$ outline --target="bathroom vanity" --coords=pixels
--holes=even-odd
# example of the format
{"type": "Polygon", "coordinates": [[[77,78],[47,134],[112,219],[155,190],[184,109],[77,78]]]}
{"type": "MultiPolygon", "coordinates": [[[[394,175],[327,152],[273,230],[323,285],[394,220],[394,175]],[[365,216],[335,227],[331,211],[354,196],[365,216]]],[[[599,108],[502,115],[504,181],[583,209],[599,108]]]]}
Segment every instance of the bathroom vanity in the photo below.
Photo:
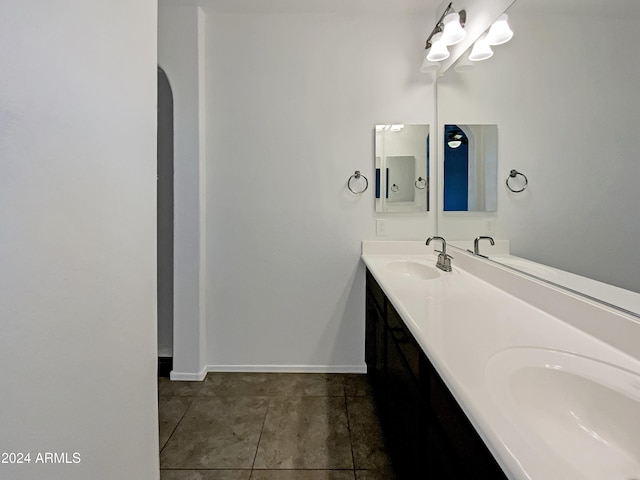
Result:
{"type": "Polygon", "coordinates": [[[475,478],[545,480],[640,478],[640,323],[633,317],[461,251],[455,251],[452,273],[435,269],[436,255],[422,242],[363,242],[363,260],[367,267],[366,322],[366,368],[380,409],[391,455],[400,478],[415,478],[416,472],[427,478],[475,478]]]}
{"type": "Polygon", "coordinates": [[[400,478],[415,478],[415,472],[424,472],[430,478],[462,479],[476,477],[498,479],[506,478],[500,468],[403,321],[371,273],[367,270],[366,285],[366,355],[367,371],[384,424],[394,464],[400,478]]]}

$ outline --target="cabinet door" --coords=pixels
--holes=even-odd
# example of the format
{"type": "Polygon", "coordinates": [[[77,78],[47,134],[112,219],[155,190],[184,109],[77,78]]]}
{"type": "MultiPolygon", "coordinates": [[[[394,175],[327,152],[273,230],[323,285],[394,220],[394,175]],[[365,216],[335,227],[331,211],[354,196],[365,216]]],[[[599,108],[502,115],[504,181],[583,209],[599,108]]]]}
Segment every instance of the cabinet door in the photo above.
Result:
{"type": "Polygon", "coordinates": [[[407,364],[397,343],[391,335],[387,335],[387,371],[386,402],[387,406],[386,425],[391,443],[390,448],[394,467],[400,479],[428,478],[429,466],[426,461],[428,440],[425,403],[417,383],[407,364]]]}
{"type": "Polygon", "coordinates": [[[375,374],[374,376],[376,357],[376,333],[375,335],[377,311],[375,312],[374,302],[369,293],[367,291],[366,300],[365,334],[365,361],[367,368],[367,372],[370,380],[375,380],[375,374]]]}
{"type": "MultiPolygon", "coordinates": [[[[382,315],[375,300],[368,293],[366,305],[366,329],[365,352],[365,358],[369,380],[377,397],[380,397],[380,393],[384,390],[385,376],[386,348],[385,344],[386,330],[382,315]]],[[[379,406],[384,410],[384,405],[379,406]]]]}
{"type": "Polygon", "coordinates": [[[454,478],[466,479],[475,477],[480,478],[489,478],[493,480],[506,480],[506,477],[499,466],[455,399],[433,367],[429,368],[429,403],[433,416],[434,421],[442,435],[441,445],[453,460],[450,467],[456,471],[454,478]]]}
{"type": "Polygon", "coordinates": [[[471,424],[422,350],[371,274],[367,271],[365,360],[367,365],[367,370],[382,417],[383,426],[398,480],[417,480],[427,479],[466,480],[470,478],[489,478],[497,480],[506,478],[471,424]]]}

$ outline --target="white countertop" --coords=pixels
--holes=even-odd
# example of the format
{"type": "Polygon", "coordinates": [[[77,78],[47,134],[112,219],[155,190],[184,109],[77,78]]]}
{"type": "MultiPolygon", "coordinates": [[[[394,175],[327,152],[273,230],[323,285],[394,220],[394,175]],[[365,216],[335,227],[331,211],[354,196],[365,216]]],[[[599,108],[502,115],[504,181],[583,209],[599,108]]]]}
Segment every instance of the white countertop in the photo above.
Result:
{"type": "MultiPolygon", "coordinates": [[[[564,480],[590,478],[565,459],[552,445],[531,429],[527,419],[507,411],[494,386],[495,356],[509,349],[524,348],[549,353],[551,359],[556,352],[565,352],[621,368],[640,378],[640,325],[633,318],[572,295],[459,251],[451,252],[454,256],[452,273],[440,272],[439,278],[426,280],[402,277],[386,268],[390,262],[404,260],[434,266],[436,258],[432,250],[421,242],[364,242],[362,259],[382,288],[509,478],[521,480],[564,480]]],[[[640,471],[632,473],[639,477],[640,471]]]]}

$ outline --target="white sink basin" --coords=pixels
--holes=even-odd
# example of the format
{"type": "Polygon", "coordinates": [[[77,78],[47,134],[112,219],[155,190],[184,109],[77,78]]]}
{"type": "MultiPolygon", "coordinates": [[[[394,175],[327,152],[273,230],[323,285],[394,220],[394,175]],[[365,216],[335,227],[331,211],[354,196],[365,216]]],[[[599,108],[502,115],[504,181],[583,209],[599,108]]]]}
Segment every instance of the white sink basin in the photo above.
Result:
{"type": "Polygon", "coordinates": [[[554,457],[580,478],[592,479],[623,480],[640,479],[640,375],[596,360],[563,352],[538,348],[511,348],[495,354],[487,364],[486,379],[495,401],[510,421],[517,425],[524,434],[536,438],[530,439],[533,447],[546,451],[545,456],[554,457]]]}
{"type": "Polygon", "coordinates": [[[438,278],[440,274],[436,267],[429,266],[412,260],[399,260],[391,262],[386,265],[386,268],[392,272],[402,277],[411,279],[422,280],[434,279],[438,278]]]}

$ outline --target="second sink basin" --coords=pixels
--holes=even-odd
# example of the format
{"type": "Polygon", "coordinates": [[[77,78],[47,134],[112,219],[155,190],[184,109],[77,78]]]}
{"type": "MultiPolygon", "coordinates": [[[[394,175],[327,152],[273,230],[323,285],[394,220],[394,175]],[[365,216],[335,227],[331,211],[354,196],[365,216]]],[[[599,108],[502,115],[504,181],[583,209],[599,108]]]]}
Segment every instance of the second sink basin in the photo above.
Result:
{"type": "Polygon", "coordinates": [[[411,260],[407,259],[405,260],[401,260],[390,262],[386,268],[402,277],[419,280],[436,279],[441,275],[436,268],[411,260]]]}
{"type": "Polygon", "coordinates": [[[487,366],[487,381],[496,402],[511,422],[524,425],[527,431],[534,433],[545,449],[579,478],[625,480],[640,478],[640,377],[637,373],[589,358],[553,350],[523,347],[504,350],[493,356],[487,366]]]}

